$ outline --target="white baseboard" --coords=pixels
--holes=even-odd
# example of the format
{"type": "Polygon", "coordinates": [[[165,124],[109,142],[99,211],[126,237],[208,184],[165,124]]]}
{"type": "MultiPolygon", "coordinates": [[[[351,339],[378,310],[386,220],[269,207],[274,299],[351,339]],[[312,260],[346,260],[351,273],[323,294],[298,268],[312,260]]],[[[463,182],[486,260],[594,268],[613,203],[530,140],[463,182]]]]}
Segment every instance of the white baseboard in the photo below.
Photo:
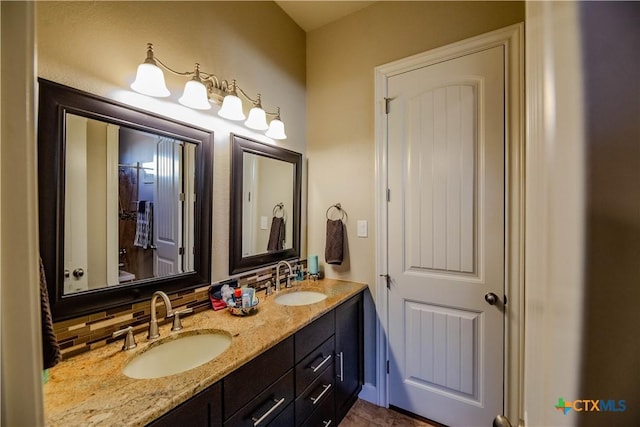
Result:
{"type": "Polygon", "coordinates": [[[377,388],[370,383],[365,383],[362,388],[361,392],[360,392],[358,397],[361,399],[376,405],[379,405],[378,398],[378,392],[377,388]]]}

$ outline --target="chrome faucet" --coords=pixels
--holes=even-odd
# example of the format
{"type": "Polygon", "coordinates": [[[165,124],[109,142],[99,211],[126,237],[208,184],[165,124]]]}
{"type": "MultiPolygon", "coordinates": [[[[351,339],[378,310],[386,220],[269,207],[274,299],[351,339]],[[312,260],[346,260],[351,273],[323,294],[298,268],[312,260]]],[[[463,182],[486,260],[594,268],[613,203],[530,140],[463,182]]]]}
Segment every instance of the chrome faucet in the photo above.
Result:
{"type": "Polygon", "coordinates": [[[174,313],[172,308],[171,303],[168,297],[164,292],[160,291],[155,291],[151,299],[151,317],[149,327],[148,339],[154,339],[159,337],[158,324],[157,320],[156,307],[157,298],[160,296],[164,302],[166,309],[166,318],[174,317],[174,313]]]}
{"type": "Polygon", "coordinates": [[[276,272],[275,291],[279,291],[281,287],[280,271],[280,267],[283,265],[287,267],[289,273],[286,277],[286,283],[285,287],[287,288],[291,288],[291,280],[290,280],[293,274],[293,271],[291,266],[289,262],[283,260],[278,263],[276,267],[276,272]]]}

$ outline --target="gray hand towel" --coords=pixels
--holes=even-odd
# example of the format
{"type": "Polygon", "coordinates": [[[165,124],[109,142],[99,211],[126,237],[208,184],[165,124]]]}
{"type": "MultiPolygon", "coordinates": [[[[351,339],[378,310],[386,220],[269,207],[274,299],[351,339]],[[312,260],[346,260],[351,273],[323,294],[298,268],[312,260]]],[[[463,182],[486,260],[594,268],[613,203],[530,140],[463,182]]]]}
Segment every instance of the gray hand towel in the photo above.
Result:
{"type": "Polygon", "coordinates": [[[61,359],[61,355],[59,345],[54,331],[47,286],[43,264],[41,258],[39,270],[40,278],[40,291],[41,313],[42,342],[43,356],[43,369],[47,369],[56,365],[61,359]]]}
{"type": "Polygon", "coordinates": [[[273,217],[270,231],[268,244],[267,247],[267,251],[277,251],[282,250],[284,246],[285,234],[285,222],[283,217],[273,217]]]}
{"type": "Polygon", "coordinates": [[[325,259],[328,264],[341,265],[343,261],[344,247],[344,225],[342,220],[333,220],[327,219],[326,236],[325,259]]]}

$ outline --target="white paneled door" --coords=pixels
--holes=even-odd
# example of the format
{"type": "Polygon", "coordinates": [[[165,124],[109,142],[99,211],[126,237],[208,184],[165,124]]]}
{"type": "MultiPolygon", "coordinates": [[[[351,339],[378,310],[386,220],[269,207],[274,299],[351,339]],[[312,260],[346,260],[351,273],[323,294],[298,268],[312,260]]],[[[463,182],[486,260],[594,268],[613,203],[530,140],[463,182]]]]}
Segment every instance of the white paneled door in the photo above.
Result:
{"type": "Polygon", "coordinates": [[[505,92],[503,46],[497,46],[394,75],[387,79],[387,96],[390,100],[388,116],[388,173],[390,200],[388,204],[389,320],[389,404],[450,426],[489,426],[497,414],[503,413],[504,272],[505,92]]]}
{"type": "Polygon", "coordinates": [[[157,167],[156,176],[155,204],[153,211],[154,240],[156,248],[154,252],[154,273],[156,277],[179,273],[183,273],[181,252],[182,238],[182,216],[184,200],[181,196],[182,192],[182,144],[170,138],[161,137],[157,143],[156,162],[157,167]]]}

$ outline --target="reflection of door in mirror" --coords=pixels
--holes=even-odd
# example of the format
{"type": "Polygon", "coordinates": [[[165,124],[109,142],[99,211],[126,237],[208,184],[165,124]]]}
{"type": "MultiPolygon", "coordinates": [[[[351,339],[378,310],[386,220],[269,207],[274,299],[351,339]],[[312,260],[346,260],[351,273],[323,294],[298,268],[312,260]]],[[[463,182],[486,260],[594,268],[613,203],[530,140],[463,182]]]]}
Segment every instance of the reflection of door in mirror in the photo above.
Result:
{"type": "Polygon", "coordinates": [[[256,241],[257,233],[254,226],[256,222],[256,209],[255,205],[256,185],[256,155],[243,155],[243,201],[242,210],[243,214],[242,235],[242,250],[243,256],[248,256],[256,253],[256,241]]]}
{"type": "Polygon", "coordinates": [[[195,145],[165,137],[74,115],[66,114],[65,208],[65,294],[89,290],[141,280],[193,271],[194,263],[195,145]]]}
{"type": "Polygon", "coordinates": [[[124,129],[121,133],[119,161],[120,177],[120,204],[123,211],[121,215],[119,239],[121,257],[120,262],[121,274],[124,280],[138,280],[180,273],[193,270],[193,242],[194,164],[195,146],[175,140],[130,129],[124,129]],[[184,213],[188,207],[190,213],[184,213]]]}
{"type": "Polygon", "coordinates": [[[244,152],[243,157],[243,169],[242,246],[243,256],[248,256],[292,248],[293,226],[290,216],[293,210],[293,205],[295,169],[292,163],[260,155],[244,152]],[[270,236],[277,236],[271,241],[278,240],[278,245],[269,245],[270,236]],[[282,225],[284,230],[275,229],[282,225]]]}
{"type": "Polygon", "coordinates": [[[109,163],[117,158],[118,142],[118,126],[73,115],[67,114],[66,142],[65,217],[65,251],[64,256],[65,278],[65,294],[97,288],[118,283],[118,273],[115,255],[109,256],[117,251],[117,218],[117,185],[112,175],[107,173],[110,167],[109,163]]]}

